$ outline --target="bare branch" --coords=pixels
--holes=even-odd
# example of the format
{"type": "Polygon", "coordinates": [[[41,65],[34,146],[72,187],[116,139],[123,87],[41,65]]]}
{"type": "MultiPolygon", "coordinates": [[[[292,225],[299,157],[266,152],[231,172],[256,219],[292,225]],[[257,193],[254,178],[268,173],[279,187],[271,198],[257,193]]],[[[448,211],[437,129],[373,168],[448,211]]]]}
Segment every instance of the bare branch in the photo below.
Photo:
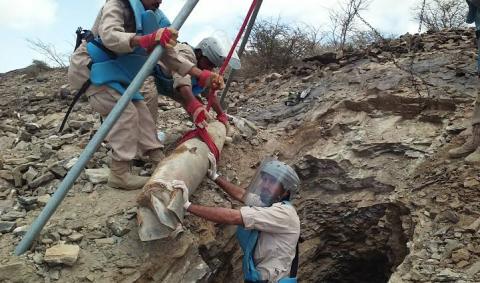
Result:
{"type": "Polygon", "coordinates": [[[29,48],[42,55],[46,57],[46,59],[54,64],[59,67],[67,67],[67,56],[68,55],[57,52],[57,51],[54,45],[50,43],[46,43],[37,38],[38,39],[32,39],[29,38],[25,39],[29,45],[29,48]]]}
{"type": "Polygon", "coordinates": [[[259,72],[269,70],[277,70],[285,67],[300,59],[317,53],[321,46],[320,42],[324,37],[319,28],[302,23],[286,23],[279,17],[275,19],[265,20],[259,20],[254,26],[250,35],[248,47],[245,54],[245,69],[249,69],[246,73],[259,72]]]}
{"type": "Polygon", "coordinates": [[[431,30],[436,31],[444,29],[460,28],[465,26],[465,15],[467,12],[467,6],[465,2],[454,0],[427,0],[423,9],[423,2],[421,2],[413,8],[414,14],[414,19],[420,22],[423,22],[427,30],[431,30]]]}
{"type": "Polygon", "coordinates": [[[338,9],[330,11],[331,30],[330,35],[330,43],[336,48],[343,51],[347,43],[351,38],[352,34],[356,32],[356,24],[355,19],[357,14],[362,11],[367,10],[370,3],[368,0],[345,0],[338,9]]]}

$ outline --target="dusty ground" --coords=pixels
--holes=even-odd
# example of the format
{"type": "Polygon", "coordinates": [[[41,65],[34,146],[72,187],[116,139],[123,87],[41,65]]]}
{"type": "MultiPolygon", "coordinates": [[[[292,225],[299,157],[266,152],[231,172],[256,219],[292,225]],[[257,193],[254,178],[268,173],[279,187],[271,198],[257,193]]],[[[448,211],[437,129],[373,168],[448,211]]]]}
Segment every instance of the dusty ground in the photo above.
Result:
{"type": "MultiPolygon", "coordinates": [[[[421,35],[421,48],[414,58],[414,71],[428,83],[428,90],[420,83],[420,94],[413,88],[409,74],[396,68],[389,58],[393,55],[401,66],[408,67],[410,60],[408,49],[411,36],[404,36],[388,45],[373,46],[336,59],[326,54],[294,66],[279,74],[268,74],[255,80],[249,79],[235,84],[229,98],[230,113],[253,120],[259,127],[256,133],[244,127],[237,128],[233,141],[223,152],[219,170],[234,182],[246,185],[254,172],[254,166],[264,155],[273,154],[295,166],[303,182],[302,193],[294,201],[302,221],[302,236],[299,277],[301,282],[460,282],[480,282],[480,240],[478,228],[470,225],[480,217],[480,180],[475,165],[466,165],[463,160],[448,160],[446,151],[463,142],[477,89],[473,30],[421,35]],[[302,94],[307,96],[303,99],[295,99],[302,94]]],[[[240,255],[234,239],[234,228],[208,223],[192,216],[187,217],[187,231],[176,239],[146,243],[139,241],[134,213],[136,192],[124,192],[107,187],[102,180],[95,180],[83,173],[30,252],[16,258],[12,253],[21,236],[21,232],[6,232],[0,236],[0,281],[15,282],[240,282],[240,255]],[[43,259],[46,249],[63,241],[80,246],[79,259],[71,266],[46,264],[43,259]]],[[[30,224],[39,213],[44,196],[53,192],[69,166],[69,162],[79,154],[99,124],[98,118],[85,101],[79,103],[64,134],[59,136],[56,131],[71,97],[66,92],[65,70],[40,71],[22,70],[1,75],[0,128],[0,218],[19,227],[30,224]]],[[[173,148],[173,141],[191,126],[185,113],[169,100],[159,98],[158,129],[167,133],[167,149],[173,148]]],[[[191,201],[207,205],[237,207],[233,202],[206,179],[191,201]]],[[[89,164],[89,168],[105,168],[108,161],[108,145],[103,145],[89,164]]],[[[136,169],[143,174],[151,172],[151,165],[138,160],[136,169]]],[[[155,91],[150,81],[143,91],[155,91]]]]}

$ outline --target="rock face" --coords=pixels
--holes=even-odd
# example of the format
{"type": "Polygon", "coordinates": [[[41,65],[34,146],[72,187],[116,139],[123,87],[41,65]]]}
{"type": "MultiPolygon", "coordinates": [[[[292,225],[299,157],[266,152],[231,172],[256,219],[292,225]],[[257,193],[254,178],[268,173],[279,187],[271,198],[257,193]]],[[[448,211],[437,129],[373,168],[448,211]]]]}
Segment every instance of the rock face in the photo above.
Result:
{"type": "MultiPolygon", "coordinates": [[[[293,201],[301,220],[300,266],[298,275],[301,282],[480,282],[480,219],[478,167],[445,157],[447,150],[462,143],[468,137],[472,105],[478,90],[474,58],[474,29],[402,36],[388,43],[380,43],[341,55],[334,53],[319,54],[278,73],[271,73],[259,78],[242,80],[234,84],[227,98],[235,127],[231,145],[225,147],[218,170],[234,183],[243,186],[249,183],[259,161],[266,155],[274,155],[294,166],[302,181],[301,192],[293,201]],[[420,44],[412,65],[416,87],[408,70],[411,62],[410,45],[413,40],[420,44]]],[[[19,258],[11,256],[14,246],[48,200],[100,124],[98,117],[84,99],[78,103],[64,132],[58,134],[58,127],[69,101],[65,70],[56,69],[33,75],[20,70],[0,75],[0,150],[0,247],[0,281],[27,282],[190,282],[241,282],[241,254],[235,239],[235,227],[213,224],[192,216],[187,216],[183,225],[186,231],[173,241],[141,243],[137,235],[135,199],[138,192],[116,190],[106,186],[109,144],[102,144],[40,236],[32,251],[19,258]]],[[[178,103],[160,96],[157,128],[165,135],[166,155],[175,145],[175,140],[193,125],[178,103]]],[[[238,208],[238,203],[233,202],[210,182],[204,181],[192,197],[192,202],[206,205],[238,208]]],[[[151,175],[152,165],[139,156],[131,169],[143,175],[151,175]]],[[[150,78],[141,90],[147,94],[157,91],[150,78]]]]}

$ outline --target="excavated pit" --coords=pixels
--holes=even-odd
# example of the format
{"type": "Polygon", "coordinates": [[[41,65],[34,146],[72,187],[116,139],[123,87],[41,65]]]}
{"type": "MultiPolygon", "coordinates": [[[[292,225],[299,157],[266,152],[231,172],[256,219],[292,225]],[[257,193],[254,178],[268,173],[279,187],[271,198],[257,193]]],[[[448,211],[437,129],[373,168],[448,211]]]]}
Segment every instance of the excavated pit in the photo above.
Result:
{"type": "Polygon", "coordinates": [[[412,222],[408,208],[400,202],[391,202],[387,196],[395,190],[394,186],[380,182],[373,177],[351,177],[352,173],[333,160],[317,158],[307,155],[296,164],[296,169],[303,181],[304,190],[302,194],[303,198],[297,205],[299,215],[302,221],[302,250],[306,251],[302,255],[300,272],[304,281],[311,282],[387,282],[394,270],[403,260],[408,253],[407,243],[411,238],[413,231],[412,222]]]}
{"type": "MultiPolygon", "coordinates": [[[[380,283],[387,282],[397,266],[402,262],[408,253],[407,243],[411,238],[413,229],[409,211],[402,203],[380,203],[365,207],[359,207],[354,203],[341,203],[329,204],[317,199],[310,199],[297,204],[298,212],[302,222],[301,233],[299,282],[351,282],[380,283]]],[[[201,247],[199,252],[215,274],[211,278],[212,282],[242,282],[237,274],[241,274],[241,253],[236,246],[232,248],[236,251],[231,253],[220,252],[213,256],[211,252],[201,247]]],[[[231,248],[236,243],[233,239],[226,246],[231,248]]]]}
{"type": "Polygon", "coordinates": [[[359,282],[380,283],[387,282],[394,270],[403,260],[408,253],[407,244],[411,234],[409,212],[403,205],[394,203],[385,203],[359,208],[349,203],[333,204],[326,204],[317,200],[307,201],[299,212],[302,216],[303,224],[302,230],[303,250],[315,246],[302,256],[300,270],[303,282],[359,282]]]}

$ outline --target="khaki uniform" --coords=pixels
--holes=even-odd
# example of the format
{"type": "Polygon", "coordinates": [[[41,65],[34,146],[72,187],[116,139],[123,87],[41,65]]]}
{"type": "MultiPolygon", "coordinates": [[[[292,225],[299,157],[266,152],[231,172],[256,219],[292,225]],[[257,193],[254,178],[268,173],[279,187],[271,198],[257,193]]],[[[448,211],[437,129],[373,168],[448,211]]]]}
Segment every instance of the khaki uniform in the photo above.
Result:
{"type": "MultiPolygon", "coordinates": [[[[163,147],[156,136],[155,124],[149,109],[156,109],[157,99],[147,99],[150,105],[143,101],[130,102],[118,121],[112,128],[107,138],[113,149],[112,158],[118,161],[129,161],[134,157],[137,151],[144,153],[148,150],[163,147]]],[[[135,35],[135,19],[127,0],[107,0],[98,15],[92,28],[93,35],[100,36],[105,47],[118,54],[125,54],[133,51],[129,41],[135,35]]],[[[87,42],[83,42],[71,57],[68,77],[71,88],[77,91],[89,78],[90,72],[87,66],[91,60],[86,49],[87,42]]],[[[86,94],[89,98],[90,105],[104,117],[111,111],[120,96],[118,92],[106,86],[92,86],[88,88],[86,94]]],[[[171,70],[184,76],[188,73],[195,64],[181,57],[175,49],[166,49],[160,61],[171,70]]]]}
{"type": "MultiPolygon", "coordinates": [[[[187,74],[182,75],[181,73],[174,72],[167,67],[164,63],[160,61],[159,64],[164,74],[173,78],[173,85],[174,93],[162,93],[160,89],[158,90],[158,94],[167,96],[179,102],[183,102],[180,96],[177,91],[178,87],[186,86],[191,88],[192,86],[191,76],[187,74]]],[[[197,60],[194,52],[191,46],[185,43],[178,43],[174,48],[179,56],[192,64],[196,66],[197,60]]],[[[156,103],[157,99],[157,94],[147,93],[145,96],[145,100],[152,114],[154,121],[156,121],[158,114],[158,108],[156,103]],[[154,98],[155,103],[151,103],[154,98]]]]}
{"type": "MultiPolygon", "coordinates": [[[[192,87],[191,76],[187,74],[183,74],[178,72],[173,71],[169,68],[163,63],[159,62],[160,67],[161,65],[162,72],[166,75],[173,77],[173,85],[174,91],[180,87],[185,86],[192,87]]],[[[186,43],[178,43],[174,49],[182,58],[195,65],[197,64],[197,60],[194,51],[191,46],[186,43]]],[[[163,94],[166,95],[171,95],[169,94],[163,94]]]]}
{"type": "Polygon", "coordinates": [[[268,280],[268,282],[277,282],[281,279],[289,276],[292,262],[295,256],[296,248],[300,233],[300,221],[298,216],[294,207],[290,205],[280,203],[276,203],[269,207],[242,207],[240,210],[244,224],[246,229],[254,229],[260,231],[258,241],[254,253],[254,261],[257,269],[260,273],[262,280],[268,280]]]}

